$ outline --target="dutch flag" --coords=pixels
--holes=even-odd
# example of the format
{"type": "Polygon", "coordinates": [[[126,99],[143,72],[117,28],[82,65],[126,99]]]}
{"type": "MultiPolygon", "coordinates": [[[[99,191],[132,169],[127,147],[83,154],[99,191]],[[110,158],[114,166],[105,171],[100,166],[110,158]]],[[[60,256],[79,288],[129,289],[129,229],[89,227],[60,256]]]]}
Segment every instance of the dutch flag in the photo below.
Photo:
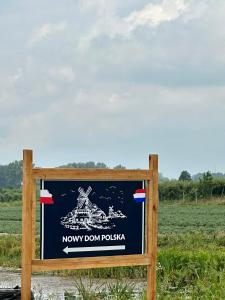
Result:
{"type": "Polygon", "coordinates": [[[134,200],[136,202],[144,202],[145,200],[145,195],[146,197],[145,190],[146,189],[137,189],[135,192],[135,194],[133,194],[134,200]]]}
{"type": "Polygon", "coordinates": [[[40,190],[40,203],[43,204],[54,204],[52,196],[52,194],[50,194],[48,190],[44,189],[40,190]]]}

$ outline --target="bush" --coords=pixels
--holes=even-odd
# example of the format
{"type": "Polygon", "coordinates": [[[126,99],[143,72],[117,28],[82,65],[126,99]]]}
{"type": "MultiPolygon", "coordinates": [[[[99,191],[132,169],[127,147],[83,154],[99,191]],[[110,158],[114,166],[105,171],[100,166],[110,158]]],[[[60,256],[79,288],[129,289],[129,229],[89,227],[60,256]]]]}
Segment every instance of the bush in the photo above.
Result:
{"type": "Polygon", "coordinates": [[[8,202],[21,200],[22,196],[22,193],[21,189],[5,188],[0,188],[0,202],[8,202]]]}
{"type": "Polygon", "coordinates": [[[206,199],[214,197],[221,197],[225,196],[225,179],[213,178],[208,171],[203,176],[199,181],[188,181],[172,180],[164,182],[159,182],[159,200],[189,200],[206,199]]]}

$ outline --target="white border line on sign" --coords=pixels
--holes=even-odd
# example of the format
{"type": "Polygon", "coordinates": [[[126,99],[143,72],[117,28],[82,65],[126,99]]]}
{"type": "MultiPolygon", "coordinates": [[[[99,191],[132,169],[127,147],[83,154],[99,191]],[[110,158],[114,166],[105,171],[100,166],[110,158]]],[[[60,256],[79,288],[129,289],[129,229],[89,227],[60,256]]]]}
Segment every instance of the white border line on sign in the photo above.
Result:
{"type": "MultiPolygon", "coordinates": [[[[145,229],[145,203],[146,202],[142,202],[142,254],[144,254],[144,245],[145,229]]],[[[145,183],[143,180],[142,184],[142,188],[145,189],[145,183]]],[[[145,201],[146,201],[146,195],[145,197],[145,201]]]]}
{"type": "MultiPolygon", "coordinates": [[[[42,214],[42,224],[41,229],[42,227],[42,232],[41,247],[41,259],[44,259],[44,204],[41,204],[42,214]]],[[[42,180],[42,185],[41,189],[44,189],[44,180],[42,180]]]]}
{"type": "MultiPolygon", "coordinates": [[[[83,252],[100,251],[104,251],[121,250],[125,250],[125,245],[120,245],[118,246],[105,246],[87,247],[83,247],[69,248],[67,247],[63,249],[64,252],[68,254],[69,251],[70,252],[83,252]],[[68,249],[77,249],[72,251],[71,250],[68,249]],[[66,248],[67,249],[70,250],[67,252],[66,248]]],[[[145,238],[145,202],[142,202],[142,254],[144,254],[145,238]]],[[[42,224],[41,228],[42,233],[41,246],[41,259],[44,259],[44,204],[41,204],[42,218],[42,224]]],[[[142,181],[142,187],[144,190],[145,186],[145,181],[142,181]]],[[[44,189],[44,180],[42,180],[42,184],[41,189],[44,189]]]]}

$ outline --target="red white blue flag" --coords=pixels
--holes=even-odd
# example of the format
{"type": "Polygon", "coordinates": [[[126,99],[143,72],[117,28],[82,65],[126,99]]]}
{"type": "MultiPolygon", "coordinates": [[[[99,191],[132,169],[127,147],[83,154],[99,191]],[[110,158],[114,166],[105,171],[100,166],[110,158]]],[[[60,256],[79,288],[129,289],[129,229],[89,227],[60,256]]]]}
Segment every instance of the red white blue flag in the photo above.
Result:
{"type": "Polygon", "coordinates": [[[144,202],[145,200],[146,195],[145,190],[146,189],[137,189],[133,195],[135,203],[136,202],[144,202]]]}
{"type": "Polygon", "coordinates": [[[53,197],[52,199],[52,194],[50,194],[48,190],[44,189],[43,189],[41,190],[40,191],[40,203],[43,204],[54,204],[53,197]]]}

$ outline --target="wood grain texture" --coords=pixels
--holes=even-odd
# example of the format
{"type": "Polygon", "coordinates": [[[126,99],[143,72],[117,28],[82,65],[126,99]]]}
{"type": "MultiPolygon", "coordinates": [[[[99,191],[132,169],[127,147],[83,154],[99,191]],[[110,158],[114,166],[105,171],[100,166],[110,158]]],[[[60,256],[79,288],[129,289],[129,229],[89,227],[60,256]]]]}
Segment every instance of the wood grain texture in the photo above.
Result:
{"type": "Polygon", "coordinates": [[[34,168],[32,173],[33,179],[61,179],[92,180],[150,180],[152,177],[152,172],[148,170],[131,170],[109,169],[77,169],[69,168],[65,169],[61,168],[34,168]]]}
{"type": "Polygon", "coordinates": [[[147,181],[146,184],[146,213],[145,230],[146,250],[146,253],[149,255],[151,255],[151,248],[152,224],[152,209],[151,200],[150,185],[150,181],[147,181]]]}
{"type": "Polygon", "coordinates": [[[122,256],[114,256],[94,257],[76,258],[54,259],[36,260],[32,260],[32,271],[48,271],[52,270],[75,269],[83,269],[98,268],[127,266],[150,265],[150,257],[146,255],[126,255],[122,256]]]}
{"type": "Polygon", "coordinates": [[[151,155],[149,158],[149,167],[152,172],[153,176],[152,180],[150,181],[149,188],[150,197],[149,218],[148,226],[149,228],[149,239],[148,243],[149,243],[147,252],[151,257],[151,264],[148,268],[147,279],[148,283],[147,296],[147,300],[156,300],[156,275],[157,253],[157,224],[158,202],[158,155],[151,155]]]}
{"type": "Polygon", "coordinates": [[[23,153],[23,194],[22,223],[22,266],[21,289],[22,300],[30,300],[31,294],[31,272],[32,250],[32,150],[24,150],[23,153]]]}

